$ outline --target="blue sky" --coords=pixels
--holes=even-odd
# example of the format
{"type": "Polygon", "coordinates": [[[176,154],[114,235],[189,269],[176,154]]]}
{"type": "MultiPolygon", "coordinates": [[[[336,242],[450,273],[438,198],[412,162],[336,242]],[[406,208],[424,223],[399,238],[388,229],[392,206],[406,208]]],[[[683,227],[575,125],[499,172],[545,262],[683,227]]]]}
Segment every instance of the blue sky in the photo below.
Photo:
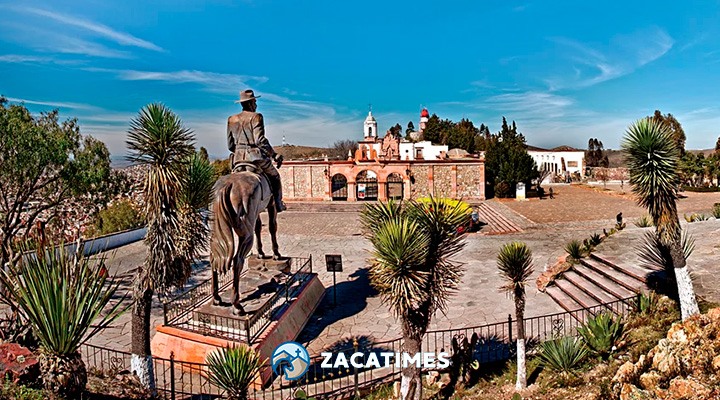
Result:
{"type": "Polygon", "coordinates": [[[262,95],[258,110],[264,114],[270,142],[280,144],[284,135],[291,144],[328,145],[339,139],[358,139],[362,134],[362,123],[370,102],[382,132],[397,123],[417,122],[422,105],[442,117],[455,120],[465,117],[498,131],[503,115],[515,120],[532,145],[548,147],[564,144],[585,148],[589,137],[599,137],[607,147],[617,148],[627,124],[658,109],[675,114],[686,130],[688,148],[712,148],[720,133],[720,4],[713,2],[519,2],[501,1],[411,2],[369,1],[83,1],[0,1],[0,93],[14,101],[23,100],[34,112],[59,107],[63,117],[78,117],[83,131],[106,142],[114,156],[124,156],[127,122],[148,102],[163,101],[179,114],[213,156],[225,156],[226,117],[240,110],[234,102],[240,90],[249,87],[262,95]]]}

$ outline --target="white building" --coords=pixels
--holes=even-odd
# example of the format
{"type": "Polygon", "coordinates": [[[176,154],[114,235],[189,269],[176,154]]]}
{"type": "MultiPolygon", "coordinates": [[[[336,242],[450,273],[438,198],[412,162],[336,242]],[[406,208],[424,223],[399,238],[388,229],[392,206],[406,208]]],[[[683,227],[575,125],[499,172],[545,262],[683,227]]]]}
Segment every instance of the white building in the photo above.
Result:
{"type": "MultiPolygon", "coordinates": [[[[364,140],[358,142],[358,146],[365,158],[372,159],[372,153],[382,158],[404,160],[431,160],[444,158],[448,150],[448,145],[434,145],[429,141],[411,142],[401,138],[394,140],[378,138],[378,123],[370,110],[364,122],[364,140]]],[[[420,132],[413,132],[413,137],[420,137],[427,121],[428,117],[428,111],[424,108],[421,113],[420,126],[420,132]]]]}
{"type": "MultiPolygon", "coordinates": [[[[567,177],[577,173],[582,177],[584,176],[585,164],[584,151],[567,146],[561,146],[551,149],[544,149],[531,146],[528,146],[528,152],[535,161],[539,170],[546,170],[551,172],[555,175],[567,177]]],[[[552,174],[551,176],[545,179],[552,179],[552,174]]]]}

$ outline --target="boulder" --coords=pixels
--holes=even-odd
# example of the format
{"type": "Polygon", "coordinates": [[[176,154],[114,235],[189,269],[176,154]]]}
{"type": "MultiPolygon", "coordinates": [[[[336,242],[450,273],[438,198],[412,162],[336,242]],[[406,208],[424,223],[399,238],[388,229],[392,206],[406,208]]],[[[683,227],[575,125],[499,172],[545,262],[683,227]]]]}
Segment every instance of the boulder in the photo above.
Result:
{"type": "Polygon", "coordinates": [[[0,378],[4,380],[8,379],[16,383],[32,382],[37,380],[40,374],[40,370],[38,361],[35,355],[28,349],[15,343],[2,343],[0,346],[0,378]]]}
{"type": "Polygon", "coordinates": [[[676,378],[671,381],[668,388],[668,393],[672,400],[687,400],[705,397],[710,393],[709,389],[697,381],[690,379],[676,378]]]}

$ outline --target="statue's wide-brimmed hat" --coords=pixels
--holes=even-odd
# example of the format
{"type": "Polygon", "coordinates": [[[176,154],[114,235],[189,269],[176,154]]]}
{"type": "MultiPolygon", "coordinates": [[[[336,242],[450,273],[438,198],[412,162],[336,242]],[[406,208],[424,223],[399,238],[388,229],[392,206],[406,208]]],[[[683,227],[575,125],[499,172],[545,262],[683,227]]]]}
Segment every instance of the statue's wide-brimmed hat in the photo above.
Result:
{"type": "Polygon", "coordinates": [[[247,89],[249,90],[244,90],[240,92],[240,100],[235,101],[235,103],[240,103],[252,100],[258,98],[262,97],[260,96],[255,96],[253,90],[247,89]]]}

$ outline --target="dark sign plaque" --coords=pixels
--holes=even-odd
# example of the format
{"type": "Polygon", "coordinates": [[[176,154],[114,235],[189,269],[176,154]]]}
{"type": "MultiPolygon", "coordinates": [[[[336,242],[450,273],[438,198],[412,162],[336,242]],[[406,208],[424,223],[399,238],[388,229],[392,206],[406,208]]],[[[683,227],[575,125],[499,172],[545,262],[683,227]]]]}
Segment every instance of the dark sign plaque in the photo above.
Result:
{"type": "Polygon", "coordinates": [[[342,261],[342,256],[335,254],[326,254],[325,256],[326,260],[327,272],[343,272],[342,261]]]}

